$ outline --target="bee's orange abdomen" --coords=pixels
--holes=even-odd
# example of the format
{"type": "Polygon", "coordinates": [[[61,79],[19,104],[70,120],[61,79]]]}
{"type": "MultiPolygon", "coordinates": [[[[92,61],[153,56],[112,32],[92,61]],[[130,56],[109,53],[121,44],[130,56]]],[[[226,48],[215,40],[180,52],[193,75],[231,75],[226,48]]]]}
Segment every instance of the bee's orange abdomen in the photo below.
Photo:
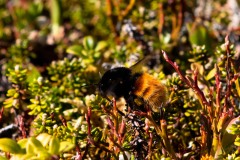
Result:
{"type": "Polygon", "coordinates": [[[159,111],[160,106],[164,104],[166,104],[165,103],[167,99],[167,91],[165,86],[159,81],[152,76],[146,73],[144,73],[140,75],[135,82],[135,89],[133,90],[133,94],[141,98],[150,105],[155,112],[159,111]]]}

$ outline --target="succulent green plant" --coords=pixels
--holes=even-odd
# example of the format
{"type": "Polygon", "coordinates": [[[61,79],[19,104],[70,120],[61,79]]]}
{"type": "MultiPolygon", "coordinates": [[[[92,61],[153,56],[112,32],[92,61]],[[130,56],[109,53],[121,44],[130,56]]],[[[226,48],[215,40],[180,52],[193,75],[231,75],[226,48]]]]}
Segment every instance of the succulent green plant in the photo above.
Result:
{"type": "MultiPolygon", "coordinates": [[[[74,148],[74,144],[68,141],[62,141],[57,138],[54,136],[44,133],[43,133],[35,137],[33,137],[22,139],[18,141],[17,142],[11,139],[5,138],[0,138],[0,150],[10,153],[12,155],[11,159],[21,160],[22,159],[41,159],[62,158],[68,158],[63,154],[73,149],[74,148]]],[[[4,159],[4,156],[0,158],[4,159]]]]}
{"type": "Polygon", "coordinates": [[[11,137],[12,139],[0,138],[0,159],[132,159],[240,159],[239,148],[240,141],[239,124],[240,105],[239,56],[239,4],[236,0],[228,1],[211,1],[211,5],[206,1],[160,1],[154,0],[145,2],[132,0],[128,1],[101,0],[96,2],[91,0],[83,1],[74,0],[70,1],[63,0],[41,1],[11,1],[1,0],[0,5],[0,107],[0,137],[11,137]],[[126,106],[126,102],[113,100],[109,102],[100,96],[97,92],[98,82],[107,67],[122,66],[129,67],[150,54],[155,55],[142,69],[162,82],[168,89],[168,101],[166,105],[161,107],[160,112],[142,111],[141,108],[132,111],[126,106]]]}

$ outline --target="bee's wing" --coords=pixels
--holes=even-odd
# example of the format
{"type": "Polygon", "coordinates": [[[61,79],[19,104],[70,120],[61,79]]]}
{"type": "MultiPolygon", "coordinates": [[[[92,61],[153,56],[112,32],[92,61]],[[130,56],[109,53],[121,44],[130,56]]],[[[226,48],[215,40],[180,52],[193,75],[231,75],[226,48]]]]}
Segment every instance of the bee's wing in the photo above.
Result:
{"type": "Polygon", "coordinates": [[[146,65],[149,61],[150,60],[153,58],[153,54],[150,54],[146,56],[140,60],[132,66],[130,68],[134,74],[135,73],[142,72],[142,66],[146,65]]]}

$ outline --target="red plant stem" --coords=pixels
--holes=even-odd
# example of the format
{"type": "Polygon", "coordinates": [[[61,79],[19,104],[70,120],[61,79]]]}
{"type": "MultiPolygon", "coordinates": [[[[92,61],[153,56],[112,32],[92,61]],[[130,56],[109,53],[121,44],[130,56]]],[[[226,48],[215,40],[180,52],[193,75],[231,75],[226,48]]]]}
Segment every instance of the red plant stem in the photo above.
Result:
{"type": "Polygon", "coordinates": [[[113,143],[119,148],[115,148],[116,153],[118,153],[120,148],[119,147],[119,146],[115,144],[116,142],[114,141],[117,141],[119,136],[118,134],[118,130],[117,130],[119,126],[118,121],[118,114],[116,102],[115,98],[113,98],[112,102],[113,100],[113,116],[114,114],[113,121],[114,125],[112,129],[113,135],[113,143]]]}
{"type": "Polygon", "coordinates": [[[76,144],[76,147],[75,147],[78,154],[75,159],[76,160],[82,160],[82,157],[80,148],[78,144],[76,144]]]}
{"type": "Polygon", "coordinates": [[[129,4],[127,6],[124,11],[121,12],[121,19],[119,20],[122,20],[131,10],[134,6],[135,2],[135,0],[130,0],[129,4]]]}
{"type": "Polygon", "coordinates": [[[221,113],[220,109],[221,109],[220,103],[221,103],[220,95],[222,86],[220,81],[219,70],[218,66],[216,65],[215,64],[216,72],[215,76],[216,86],[216,91],[217,89],[216,98],[216,106],[215,117],[220,117],[220,113],[221,113]]]}
{"type": "Polygon", "coordinates": [[[88,126],[88,136],[91,137],[91,125],[90,120],[91,114],[91,110],[89,107],[86,114],[86,119],[88,126]]]}
{"type": "Polygon", "coordinates": [[[232,84],[240,77],[240,73],[236,74],[235,74],[231,81],[231,85],[232,84]]]}
{"type": "Polygon", "coordinates": [[[175,152],[172,145],[171,145],[169,137],[168,139],[167,129],[167,125],[166,120],[161,119],[160,122],[161,129],[163,141],[166,148],[166,149],[171,157],[173,159],[177,159],[175,152]]]}
{"type": "MultiPolygon", "coordinates": [[[[99,144],[101,143],[96,143],[91,137],[90,139],[89,137],[88,142],[96,147],[101,149],[107,152],[112,153],[112,151],[111,151],[104,146],[102,145],[99,144]]],[[[114,157],[114,154],[113,155],[114,157]]]]}
{"type": "MultiPolygon", "coordinates": [[[[107,118],[107,122],[111,130],[110,129],[111,136],[115,137],[114,136],[115,132],[113,131],[115,131],[113,122],[112,121],[108,116],[107,118]]],[[[117,136],[117,135],[116,134],[116,136],[117,136]]]]}
{"type": "Polygon", "coordinates": [[[111,135],[115,137],[114,140],[117,136],[118,138],[118,133],[116,128],[117,126],[116,127],[117,123],[116,125],[117,121],[117,111],[116,102],[113,98],[113,109],[111,113],[112,116],[114,120],[114,123],[108,116],[107,118],[107,122],[110,128],[111,128],[110,133],[111,131],[111,135]]]}
{"type": "Polygon", "coordinates": [[[210,106],[210,104],[207,100],[205,96],[201,90],[198,86],[197,79],[198,72],[196,71],[195,70],[194,77],[194,82],[192,82],[184,76],[182,72],[180,71],[179,67],[176,63],[176,62],[171,61],[167,55],[166,52],[165,53],[162,49],[162,53],[165,60],[171,65],[172,65],[172,66],[179,75],[182,81],[186,83],[190,88],[192,88],[201,99],[202,103],[207,106],[210,106]]]}
{"type": "Polygon", "coordinates": [[[10,160],[11,156],[9,152],[5,152],[5,156],[8,160],[9,158],[10,160]]]}
{"type": "Polygon", "coordinates": [[[59,115],[60,120],[61,120],[64,127],[67,127],[66,121],[64,117],[62,116],[64,115],[59,115]]]}
{"type": "Polygon", "coordinates": [[[184,81],[190,88],[192,86],[191,82],[188,80],[187,79],[185,76],[184,77],[182,73],[179,69],[179,66],[175,63],[177,62],[172,62],[167,55],[165,51],[162,50],[162,52],[163,56],[166,61],[167,62],[172,66],[179,75],[183,82],[184,81]]]}
{"type": "Polygon", "coordinates": [[[133,114],[140,116],[147,117],[149,115],[147,113],[140,111],[133,111],[133,114]]]}
{"type": "Polygon", "coordinates": [[[159,3],[159,8],[158,15],[159,19],[158,28],[158,34],[160,35],[162,32],[164,21],[164,16],[163,7],[163,3],[159,3]]]}
{"type": "Polygon", "coordinates": [[[230,73],[230,66],[231,68],[230,63],[230,43],[228,34],[225,38],[226,51],[226,55],[227,59],[225,67],[227,75],[226,73],[226,76],[227,88],[224,101],[224,111],[227,111],[228,107],[226,106],[230,103],[227,102],[229,102],[229,98],[231,90],[230,73]]]}
{"type": "MultiPolygon", "coordinates": [[[[92,109],[88,108],[86,115],[85,115],[88,127],[88,145],[90,143],[91,144],[97,147],[97,148],[101,148],[103,150],[107,152],[112,152],[106,148],[98,143],[97,143],[92,139],[91,132],[92,127],[90,121],[91,114],[91,110],[92,109]]],[[[85,153],[87,153],[86,150],[85,153]]]]}
{"type": "Polygon", "coordinates": [[[87,142],[87,144],[85,148],[85,150],[81,158],[81,160],[86,158],[86,156],[88,152],[90,142],[87,142]]]}
{"type": "Polygon", "coordinates": [[[124,139],[126,125],[124,121],[123,119],[119,127],[118,136],[118,140],[120,144],[122,144],[124,139]]]}
{"type": "Polygon", "coordinates": [[[24,124],[24,121],[22,116],[18,115],[17,117],[19,125],[19,128],[22,134],[23,139],[24,138],[27,138],[26,131],[24,124]]]}
{"type": "MultiPolygon", "coordinates": [[[[202,136],[201,141],[201,147],[202,149],[201,150],[202,152],[206,150],[207,146],[207,134],[203,125],[200,127],[201,138],[202,136]]],[[[201,153],[203,155],[206,153],[201,153]]]]}
{"type": "Polygon", "coordinates": [[[190,87],[193,88],[200,97],[204,105],[210,106],[210,105],[205,96],[201,89],[198,87],[198,80],[197,79],[198,73],[197,69],[194,73],[194,85],[190,87]]]}
{"type": "Polygon", "coordinates": [[[149,145],[148,150],[148,159],[151,160],[152,153],[152,149],[153,137],[152,133],[150,131],[149,136],[149,138],[148,147],[149,145]]]}
{"type": "Polygon", "coordinates": [[[0,123],[1,121],[3,116],[4,108],[3,106],[0,111],[0,123]]]}
{"type": "MultiPolygon", "coordinates": [[[[184,6],[183,0],[181,0],[181,1],[178,7],[179,7],[178,11],[174,13],[174,16],[172,16],[172,30],[171,37],[174,42],[176,42],[177,38],[178,38],[179,34],[183,21],[183,4],[184,6]]],[[[173,4],[172,7],[174,11],[176,9],[176,5],[173,4]]]]}
{"type": "Polygon", "coordinates": [[[113,113],[109,111],[108,111],[104,105],[101,105],[102,110],[103,110],[106,115],[110,115],[110,116],[114,117],[113,113]]]}
{"type": "Polygon", "coordinates": [[[113,13],[112,9],[113,11],[113,5],[111,0],[106,0],[106,14],[108,19],[107,19],[109,23],[109,26],[111,30],[111,32],[116,34],[116,30],[114,25],[112,11],[113,13]]]}
{"type": "Polygon", "coordinates": [[[139,111],[134,111],[133,113],[137,115],[146,117],[152,124],[154,127],[158,135],[163,139],[163,143],[165,147],[165,148],[169,155],[172,159],[176,159],[177,158],[173,148],[168,137],[167,130],[167,125],[166,120],[161,119],[160,124],[161,125],[157,125],[153,119],[151,113],[151,111],[147,112],[147,113],[139,111]]]}

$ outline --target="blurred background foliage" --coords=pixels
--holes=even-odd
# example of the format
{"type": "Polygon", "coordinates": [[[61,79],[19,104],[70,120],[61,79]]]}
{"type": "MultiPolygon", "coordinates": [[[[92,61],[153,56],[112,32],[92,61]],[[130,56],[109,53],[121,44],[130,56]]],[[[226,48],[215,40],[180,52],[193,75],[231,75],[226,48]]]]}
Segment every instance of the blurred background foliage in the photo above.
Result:
{"type": "Polygon", "coordinates": [[[0,148],[1,152],[0,159],[171,159],[240,159],[240,79],[240,2],[236,0],[197,0],[193,1],[181,0],[128,0],[89,0],[81,1],[51,0],[47,1],[41,0],[0,0],[0,109],[0,148]],[[150,53],[155,55],[144,70],[163,82],[167,86],[169,93],[169,102],[163,109],[161,114],[156,113],[146,116],[133,113],[129,117],[125,117],[118,113],[116,108],[122,108],[125,104],[112,104],[101,98],[96,91],[96,86],[102,74],[108,69],[118,66],[124,66],[129,67],[145,56],[150,53]],[[167,57],[177,63],[179,68],[173,65],[162,56],[161,50],[166,51],[167,57]],[[132,26],[137,35],[132,34],[128,25],[132,26]]]}

